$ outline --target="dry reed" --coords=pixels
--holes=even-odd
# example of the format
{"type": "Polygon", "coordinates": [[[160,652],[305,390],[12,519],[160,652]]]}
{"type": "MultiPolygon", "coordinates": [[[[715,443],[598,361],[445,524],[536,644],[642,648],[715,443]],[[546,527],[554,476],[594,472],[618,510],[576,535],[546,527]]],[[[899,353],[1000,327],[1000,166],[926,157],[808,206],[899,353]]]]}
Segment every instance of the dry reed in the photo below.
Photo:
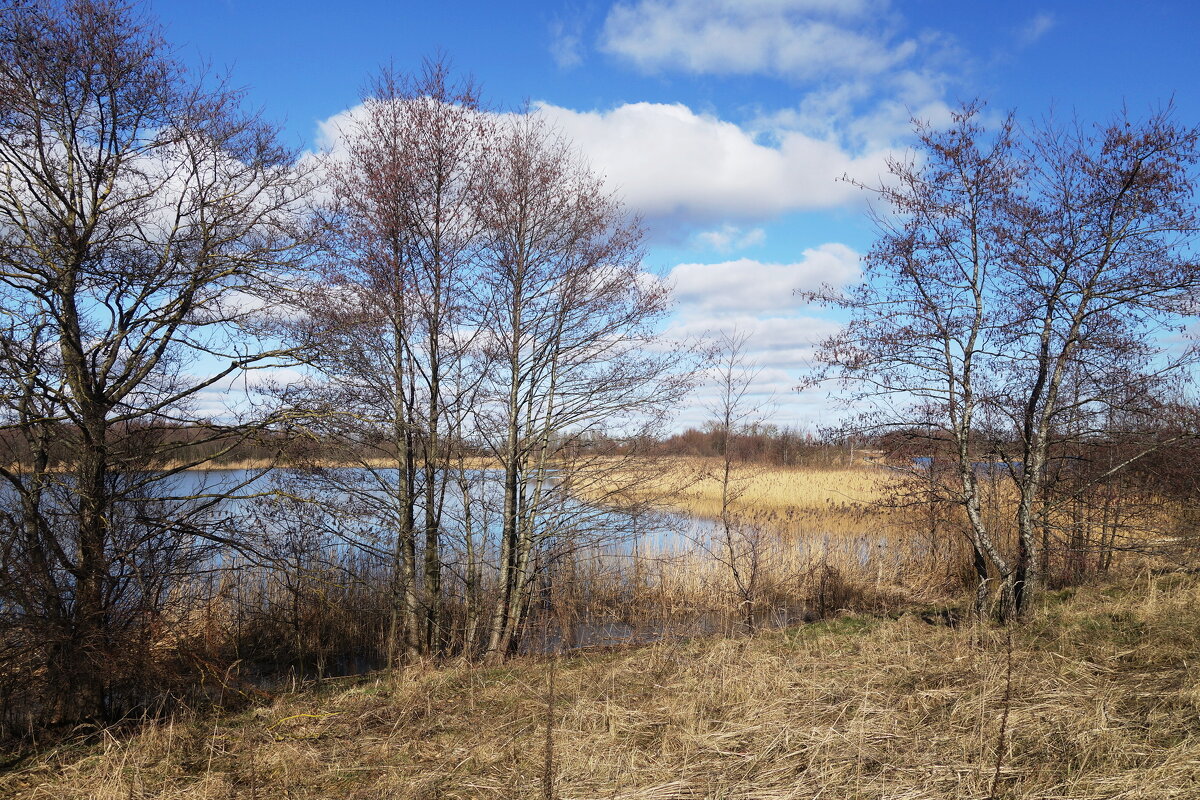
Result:
{"type": "MultiPolygon", "coordinates": [[[[738,463],[733,465],[731,482],[736,494],[735,505],[739,510],[759,516],[781,519],[798,515],[848,516],[859,518],[881,498],[886,483],[886,472],[876,467],[859,467],[836,469],[795,468],[738,463]]],[[[721,513],[722,463],[719,459],[691,458],[668,458],[656,462],[656,480],[641,485],[640,494],[657,500],[663,506],[695,516],[713,518],[721,513]]],[[[621,475],[612,478],[614,483],[622,482],[621,475]]]]}

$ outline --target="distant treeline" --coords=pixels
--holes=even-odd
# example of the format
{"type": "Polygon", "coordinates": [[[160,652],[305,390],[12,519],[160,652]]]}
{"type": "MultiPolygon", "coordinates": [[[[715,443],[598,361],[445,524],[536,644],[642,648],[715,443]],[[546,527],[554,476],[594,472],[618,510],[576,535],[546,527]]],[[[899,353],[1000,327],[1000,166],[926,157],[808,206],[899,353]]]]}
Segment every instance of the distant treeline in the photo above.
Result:
{"type": "MultiPolygon", "coordinates": [[[[857,441],[840,441],[815,435],[811,432],[768,424],[759,424],[738,429],[728,434],[728,452],[733,461],[784,466],[815,466],[826,467],[853,464],[862,457],[864,445],[857,441]]],[[[695,457],[716,457],[725,455],[727,434],[718,426],[709,425],[701,429],[691,427],[655,443],[652,449],[660,455],[695,457]]]]}
{"type": "MultiPolygon", "coordinates": [[[[182,466],[202,465],[207,468],[227,466],[236,463],[286,463],[307,450],[285,433],[266,430],[251,431],[221,426],[193,426],[124,424],[110,433],[113,451],[121,456],[119,468],[134,471],[182,466]]],[[[79,455],[74,447],[79,435],[77,427],[67,423],[48,425],[40,457],[46,458],[49,469],[72,469],[76,464],[79,455]]],[[[31,442],[17,429],[0,430],[0,453],[6,463],[15,467],[30,467],[35,458],[31,442]]]]}
{"type": "MultiPolygon", "coordinates": [[[[331,436],[317,438],[285,430],[253,429],[214,425],[164,425],[126,424],[110,434],[118,452],[126,454],[122,465],[127,471],[156,470],[179,467],[209,469],[241,465],[294,467],[351,465],[396,454],[387,452],[387,441],[351,442],[331,436]]],[[[58,423],[46,438],[45,454],[50,469],[71,469],[77,460],[73,445],[80,432],[68,423],[58,423]]],[[[33,459],[29,441],[16,430],[0,430],[0,459],[14,466],[30,466],[33,459]]],[[[477,458],[485,455],[485,450],[477,444],[451,439],[444,443],[450,458],[477,458]]],[[[587,446],[594,450],[614,443],[590,441],[587,446]]]]}

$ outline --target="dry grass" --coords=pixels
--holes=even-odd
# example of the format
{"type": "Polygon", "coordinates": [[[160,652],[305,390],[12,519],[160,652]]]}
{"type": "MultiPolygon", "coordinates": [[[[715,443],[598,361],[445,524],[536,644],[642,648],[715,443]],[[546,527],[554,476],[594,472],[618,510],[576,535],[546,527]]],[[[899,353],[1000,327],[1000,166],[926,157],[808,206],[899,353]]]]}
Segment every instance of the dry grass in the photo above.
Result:
{"type": "MultiPolygon", "coordinates": [[[[748,639],[707,640],[564,658],[558,668],[554,734],[556,784],[560,798],[892,798],[1190,798],[1200,796],[1200,679],[1192,667],[1200,653],[1200,584],[1192,577],[1143,578],[1133,586],[1049,598],[1034,622],[1012,634],[1010,673],[1003,630],[933,626],[912,614],[893,620],[850,617],[748,639]],[[1012,696],[1004,732],[1006,688],[1012,696]]],[[[414,669],[281,697],[273,704],[240,714],[150,726],[136,736],[45,754],[0,778],[0,795],[28,798],[426,798],[510,798],[542,796],[547,671],[545,661],[518,661],[499,669],[459,666],[414,669]]]]}
{"type": "MultiPolygon", "coordinates": [[[[847,537],[828,537],[801,547],[783,540],[768,532],[757,544],[755,605],[758,611],[768,616],[785,611],[820,618],[833,609],[889,611],[914,603],[946,602],[960,591],[959,583],[946,566],[931,565],[928,556],[915,548],[903,548],[896,544],[881,548],[868,542],[847,537]]],[[[643,570],[649,573],[646,588],[634,605],[643,609],[662,604],[670,608],[659,616],[667,620],[674,611],[701,610],[734,612],[741,602],[729,564],[729,555],[718,542],[703,549],[697,547],[658,552],[646,557],[643,570]]],[[[738,553],[737,562],[744,575],[750,572],[745,553],[738,553]]],[[[744,551],[747,544],[735,542],[744,551]]]]}

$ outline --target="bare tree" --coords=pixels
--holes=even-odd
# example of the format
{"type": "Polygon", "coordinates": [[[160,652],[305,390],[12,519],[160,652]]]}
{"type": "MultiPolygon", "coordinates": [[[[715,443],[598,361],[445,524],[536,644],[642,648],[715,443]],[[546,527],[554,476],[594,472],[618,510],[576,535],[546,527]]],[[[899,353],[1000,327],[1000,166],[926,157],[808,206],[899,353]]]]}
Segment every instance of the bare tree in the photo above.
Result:
{"type": "Polygon", "coordinates": [[[537,569],[548,567],[548,546],[557,542],[560,555],[593,526],[611,535],[613,518],[605,501],[631,500],[628,488],[638,477],[629,453],[601,452],[594,446],[608,434],[631,441],[660,423],[685,386],[668,355],[652,349],[668,302],[668,289],[640,270],[640,228],[572,153],[567,143],[534,115],[510,117],[494,153],[482,214],[490,236],[483,274],[491,308],[485,336],[489,355],[490,399],[479,415],[489,447],[502,464],[504,489],[497,597],[491,614],[487,652],[492,659],[505,657],[518,643],[537,569]]]}
{"type": "Polygon", "coordinates": [[[307,183],[268,125],[241,111],[239,94],[191,76],[170,59],[156,28],[118,0],[49,1],[7,5],[0,13],[0,287],[4,320],[0,340],[0,434],[8,451],[0,461],[4,546],[0,563],[0,606],[6,643],[23,651],[42,708],[61,720],[109,716],[140,697],[136,682],[148,670],[149,646],[166,598],[182,588],[187,570],[206,555],[200,543],[221,540],[219,532],[200,524],[221,496],[180,499],[174,476],[197,460],[183,441],[165,434],[184,425],[211,432],[189,443],[220,442],[217,453],[232,447],[249,430],[212,422],[200,406],[201,395],[250,369],[278,364],[286,355],[258,337],[259,309],[272,295],[272,278],[301,258],[293,226],[307,183]]]}
{"type": "Polygon", "coordinates": [[[473,342],[482,314],[472,282],[481,229],[477,212],[481,166],[492,123],[480,107],[478,93],[469,81],[454,83],[445,61],[427,61],[419,76],[405,76],[384,69],[342,133],[342,146],[326,160],[332,198],[325,211],[328,233],[325,275],[298,300],[305,314],[297,331],[306,339],[309,361],[319,376],[304,392],[291,388],[292,402],[324,410],[309,429],[332,447],[325,459],[358,468],[313,472],[326,493],[355,498],[348,511],[351,528],[362,529],[354,517],[371,519],[388,531],[388,541],[355,535],[358,545],[391,551],[394,565],[391,653],[401,649],[408,658],[440,648],[444,638],[442,614],[443,527],[454,437],[460,433],[479,379],[473,342]]]}
{"type": "Polygon", "coordinates": [[[330,510],[331,532],[394,562],[392,649],[408,656],[453,649],[500,658],[517,648],[536,578],[574,550],[584,531],[613,528],[611,510],[596,499],[616,463],[596,451],[601,432],[637,433],[659,423],[681,389],[668,355],[648,349],[666,307],[667,289],[640,270],[640,230],[571,153],[569,147],[532,114],[486,115],[471,83],[452,84],[444,62],[430,62],[416,79],[384,72],[345,130],[327,165],[333,199],[326,209],[329,261],[321,282],[307,289],[290,333],[305,342],[314,379],[287,388],[292,404],[315,410],[308,429],[321,444],[327,466],[354,463],[356,470],[314,467],[303,475],[336,503],[330,510]],[[501,466],[490,478],[466,457],[470,453],[490,454],[501,466]],[[453,630],[444,608],[460,613],[453,630]]]}
{"type": "Polygon", "coordinates": [[[746,347],[750,336],[743,332],[721,332],[713,347],[712,381],[717,394],[710,406],[712,430],[718,435],[720,460],[715,478],[721,489],[718,533],[715,542],[703,541],[702,546],[727,568],[734,587],[743,623],[747,631],[755,630],[763,563],[770,534],[763,526],[745,518],[739,503],[753,478],[750,464],[743,465],[739,471],[735,469],[734,439],[742,429],[751,428],[760,420],[763,405],[753,402],[749,396],[754,382],[761,370],[757,364],[747,358],[746,347]]]}
{"type": "MultiPolygon", "coordinates": [[[[1186,319],[1195,314],[1195,292],[1200,286],[1200,272],[1192,250],[1200,224],[1193,198],[1196,160],[1200,155],[1200,128],[1185,128],[1172,121],[1169,110],[1137,122],[1124,115],[1094,130],[1048,124],[1029,137],[1024,159],[1033,166],[1022,193],[1010,210],[1002,288],[1003,362],[996,404],[1015,432],[1020,466],[1013,475],[1020,496],[1016,518],[1019,539],[1011,586],[1013,609],[1022,614],[1042,582],[1040,540],[1056,504],[1045,499],[1045,486],[1058,447],[1102,434],[1114,411],[1136,428],[1156,430],[1153,420],[1167,382],[1195,363],[1198,351],[1190,346],[1171,352],[1164,339],[1183,331],[1186,319]]],[[[1105,472],[1109,477],[1164,443],[1152,434],[1144,445],[1105,472]]]]}
{"type": "MultiPolygon", "coordinates": [[[[1048,126],[1021,135],[1009,116],[990,135],[981,124],[979,104],[965,106],[945,132],[918,126],[919,157],[891,162],[891,181],[874,188],[889,212],[877,218],[881,234],[867,259],[867,281],[847,294],[825,292],[822,298],[851,310],[851,323],[823,346],[827,372],[860,387],[855,399],[877,403],[866,421],[876,428],[926,426],[948,447],[957,478],[952,499],[963,510],[975,557],[979,608],[984,606],[993,577],[1001,590],[1001,615],[1023,614],[1041,581],[1039,550],[1055,504],[1048,495],[1049,465],[1066,442],[1099,434],[1095,421],[1114,408],[1146,416],[1163,381],[1194,361],[1195,350],[1169,351],[1161,337],[1193,313],[1191,301],[1200,273],[1187,257],[1198,226],[1190,193],[1198,132],[1179,127],[1164,113],[1140,123],[1123,116],[1093,132],[1048,126]],[[1004,541],[981,514],[979,476],[1002,467],[1017,491],[1016,542],[1004,541]]],[[[1112,468],[1110,475],[1146,453],[1144,449],[1112,468]]]]}
{"type": "Polygon", "coordinates": [[[978,608],[986,602],[989,564],[1006,577],[1013,567],[983,520],[976,470],[978,416],[987,395],[987,380],[1001,323],[992,307],[995,274],[1004,255],[1000,244],[1007,204],[1023,174],[1014,152],[1013,120],[1007,118],[989,141],[977,120],[978,108],[970,105],[956,115],[952,127],[944,132],[918,126],[921,159],[893,160],[889,165],[893,181],[874,188],[892,215],[876,217],[881,234],[865,261],[865,281],[847,294],[824,293],[820,298],[851,310],[851,321],[840,334],[824,342],[822,356],[834,375],[854,387],[853,402],[873,405],[864,421],[869,430],[921,427],[931,433],[931,445],[941,439],[948,442],[955,474],[952,498],[965,514],[978,580],[978,608]]]}

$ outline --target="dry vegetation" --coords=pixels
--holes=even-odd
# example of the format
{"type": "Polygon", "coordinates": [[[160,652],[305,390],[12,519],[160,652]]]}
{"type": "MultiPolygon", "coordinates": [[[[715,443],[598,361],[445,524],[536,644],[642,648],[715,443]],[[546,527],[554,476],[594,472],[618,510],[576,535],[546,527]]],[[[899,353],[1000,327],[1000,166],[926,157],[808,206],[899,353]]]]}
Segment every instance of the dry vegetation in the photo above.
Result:
{"type": "MultiPolygon", "coordinates": [[[[733,483],[738,489],[737,507],[753,510],[753,516],[777,520],[785,524],[788,519],[802,519],[829,524],[836,519],[860,520],[865,510],[882,496],[886,473],[876,467],[857,467],[837,469],[786,468],[740,463],[734,465],[733,483]]],[[[687,513],[704,517],[716,517],[720,511],[719,461],[713,460],[691,461],[688,465],[698,473],[698,480],[683,489],[677,500],[677,507],[687,513]]]]}
{"type": "MultiPolygon", "coordinates": [[[[1200,681],[1191,667],[1200,651],[1200,582],[1191,576],[1144,576],[1130,584],[1050,595],[1029,626],[1010,630],[929,624],[937,615],[910,613],[895,619],[847,616],[804,627],[739,639],[712,639],[566,657],[557,662],[553,708],[554,795],[563,798],[1141,798],[1186,798],[1200,795],[1200,681]]],[[[92,744],[60,748],[20,764],[0,780],[0,796],[35,798],[470,798],[544,797],[548,661],[518,660],[502,668],[450,665],[327,683],[241,712],[156,723],[131,736],[103,734],[92,744]]]]}
{"type": "MultiPolygon", "coordinates": [[[[739,514],[754,522],[763,522],[782,532],[809,532],[816,530],[859,532],[868,526],[866,516],[872,505],[881,499],[886,488],[887,472],[872,466],[836,468],[782,467],[739,462],[733,465],[732,483],[737,493],[735,504],[739,514]]],[[[694,516],[713,519],[719,516],[721,505],[721,460],[714,458],[664,458],[656,461],[657,481],[641,483],[638,490],[642,497],[653,497],[664,506],[694,516]]],[[[609,479],[617,486],[625,483],[619,474],[609,479]]],[[[877,517],[869,524],[878,527],[877,517]]]]}
{"type": "MultiPolygon", "coordinates": [[[[892,611],[911,603],[949,602],[971,581],[968,540],[948,509],[910,500],[912,474],[871,465],[833,467],[788,467],[739,462],[733,464],[731,513],[740,569],[753,571],[756,584],[755,609],[765,618],[823,617],[831,607],[873,612],[892,611]],[[752,551],[754,567],[746,565],[752,551]]],[[[613,485],[636,486],[634,501],[649,501],[661,507],[712,522],[674,536],[653,536],[637,554],[640,563],[621,565],[613,575],[589,575],[591,584],[610,584],[634,592],[632,615],[667,618],[673,613],[701,610],[728,614],[739,602],[720,525],[723,462],[716,458],[666,457],[654,461],[653,478],[632,481],[618,474],[613,485]]],[[[1010,511],[1011,498],[1000,488],[985,509],[999,518],[1010,511]]],[[[578,493],[613,503],[599,479],[578,493]]],[[[1140,569],[1143,559],[1133,556],[1124,567],[1140,569]]]]}
{"type": "MultiPolygon", "coordinates": [[[[932,542],[923,521],[902,510],[884,508],[879,504],[889,491],[890,472],[877,467],[833,468],[794,468],[737,463],[732,480],[736,494],[733,507],[738,567],[754,572],[756,613],[766,620],[822,617],[831,609],[844,608],[875,612],[894,610],[912,602],[946,602],[961,591],[965,549],[959,532],[941,528],[932,542]]],[[[650,534],[633,558],[588,574],[587,584],[611,586],[610,594],[623,596],[626,616],[636,628],[639,619],[669,620],[672,616],[697,611],[721,614],[735,613],[741,601],[730,568],[730,554],[719,530],[721,463],[715,459],[666,457],[655,462],[654,479],[637,482],[638,501],[650,498],[661,507],[711,521],[672,535],[650,534]]],[[[581,494],[601,495],[598,483],[581,494]]],[[[614,483],[630,485],[621,475],[614,483]]]]}

